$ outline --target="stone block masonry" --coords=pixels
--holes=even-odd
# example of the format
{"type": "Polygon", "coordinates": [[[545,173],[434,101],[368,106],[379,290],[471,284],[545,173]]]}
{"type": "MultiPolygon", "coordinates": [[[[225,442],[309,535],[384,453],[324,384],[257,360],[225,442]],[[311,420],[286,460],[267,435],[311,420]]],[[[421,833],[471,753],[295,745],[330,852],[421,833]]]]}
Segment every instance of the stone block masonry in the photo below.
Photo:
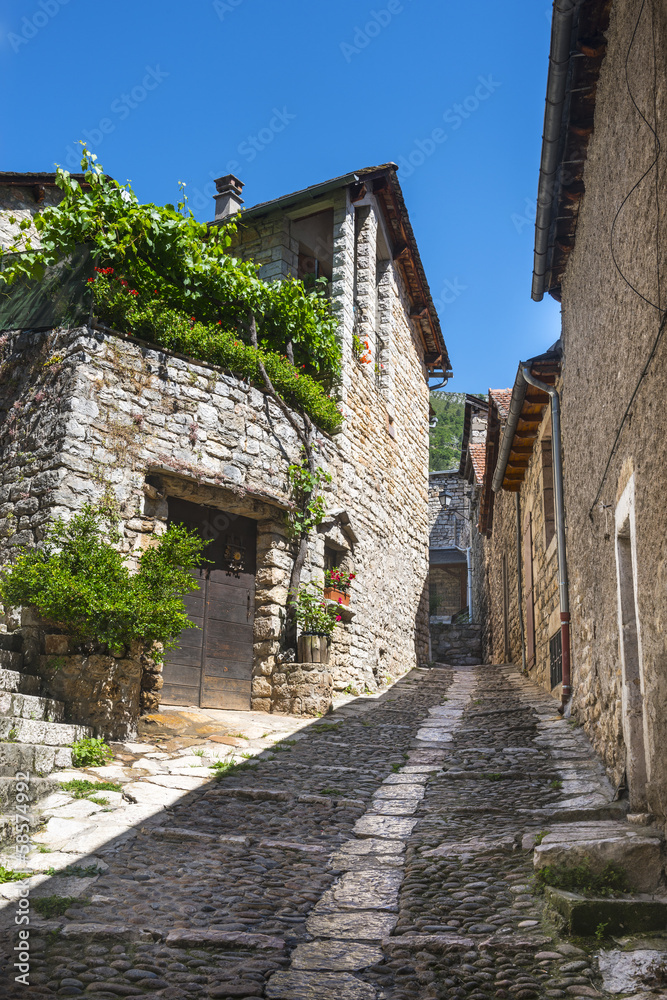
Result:
{"type": "Polygon", "coordinates": [[[460,625],[431,622],[430,630],[431,636],[431,657],[433,661],[450,665],[474,665],[482,662],[482,624],[474,623],[460,625]]]}
{"type": "MultiPolygon", "coordinates": [[[[155,349],[139,341],[87,328],[6,334],[2,339],[0,406],[0,561],[6,563],[21,545],[40,543],[48,521],[58,514],[67,518],[111,487],[121,508],[124,553],[132,562],[166,526],[168,495],[253,518],[257,523],[257,563],[252,706],[257,709],[286,711],[276,656],[280,649],[292,553],[285,519],[290,503],[286,466],[300,458],[300,442],[279,408],[257,389],[218,369],[155,349]]],[[[355,541],[335,526],[313,534],[303,577],[322,580],[325,543],[343,552],[357,573],[352,590],[352,621],[334,632],[330,672],[335,690],[352,685],[375,690],[387,675],[398,675],[426,656],[425,582],[427,573],[426,532],[427,390],[421,367],[414,364],[415,347],[407,323],[394,345],[396,359],[395,380],[402,406],[394,439],[386,431],[386,414],[377,410],[375,381],[355,364],[349,375],[346,429],[334,439],[318,433],[319,463],[333,475],[326,504],[347,510],[355,541]]],[[[155,708],[159,678],[142,699],[155,708]]]]}

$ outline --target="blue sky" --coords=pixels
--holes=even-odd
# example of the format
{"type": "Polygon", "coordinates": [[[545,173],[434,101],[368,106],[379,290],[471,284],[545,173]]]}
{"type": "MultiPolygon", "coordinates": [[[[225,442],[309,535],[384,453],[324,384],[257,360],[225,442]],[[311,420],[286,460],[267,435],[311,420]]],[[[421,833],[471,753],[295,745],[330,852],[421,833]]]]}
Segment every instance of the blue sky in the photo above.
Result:
{"type": "Polygon", "coordinates": [[[52,170],[55,162],[72,167],[76,140],[86,138],[107,171],[121,181],[130,178],[142,201],[176,201],[178,180],[186,181],[192,209],[200,220],[212,218],[212,179],[232,170],[244,181],[248,206],[367,165],[395,161],[455,371],[448,390],[479,391],[512,384],[519,360],[542,352],[559,336],[559,307],[550,299],[536,305],[530,297],[534,219],[550,30],[550,0],[477,0],[463,4],[445,0],[328,0],[191,0],[117,0],[111,5],[72,0],[0,0],[0,80],[4,97],[0,170],[52,170]]]}

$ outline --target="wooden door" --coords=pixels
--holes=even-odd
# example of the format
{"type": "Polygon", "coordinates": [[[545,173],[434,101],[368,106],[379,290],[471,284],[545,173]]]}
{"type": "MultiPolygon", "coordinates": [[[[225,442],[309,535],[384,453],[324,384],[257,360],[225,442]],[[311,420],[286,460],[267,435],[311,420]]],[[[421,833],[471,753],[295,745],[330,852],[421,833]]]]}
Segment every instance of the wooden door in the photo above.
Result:
{"type": "Polygon", "coordinates": [[[526,651],[527,667],[532,667],[535,662],[535,635],[533,563],[532,534],[532,516],[529,512],[524,523],[523,551],[524,569],[524,579],[525,583],[524,596],[526,620],[526,651]]]}
{"type": "Polygon", "coordinates": [[[199,628],[187,628],[182,633],[178,647],[165,657],[162,700],[165,704],[198,706],[204,708],[249,710],[252,676],[254,604],[256,560],[256,523],[250,519],[169,497],[169,523],[181,523],[197,531],[209,542],[204,552],[209,564],[194,574],[201,588],[184,599],[190,620],[199,628]]]}

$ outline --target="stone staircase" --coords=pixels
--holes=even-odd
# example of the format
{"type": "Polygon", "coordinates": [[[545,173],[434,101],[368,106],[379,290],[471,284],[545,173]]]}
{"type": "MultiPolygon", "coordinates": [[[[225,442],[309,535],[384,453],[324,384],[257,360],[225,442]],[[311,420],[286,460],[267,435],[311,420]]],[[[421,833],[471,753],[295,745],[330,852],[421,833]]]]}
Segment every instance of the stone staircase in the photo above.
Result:
{"type": "Polygon", "coordinates": [[[40,696],[41,678],[25,672],[21,632],[0,634],[0,778],[13,778],[17,771],[28,771],[37,776],[49,775],[55,768],[71,767],[71,750],[69,746],[73,741],[94,735],[90,727],[64,723],[65,709],[64,703],[40,696]]]}

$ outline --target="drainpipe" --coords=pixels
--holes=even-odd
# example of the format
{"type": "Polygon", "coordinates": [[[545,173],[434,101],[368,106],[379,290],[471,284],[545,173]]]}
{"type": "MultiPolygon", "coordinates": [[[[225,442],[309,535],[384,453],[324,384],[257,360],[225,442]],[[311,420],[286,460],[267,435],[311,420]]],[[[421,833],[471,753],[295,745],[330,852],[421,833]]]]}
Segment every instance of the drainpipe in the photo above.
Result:
{"type": "Polygon", "coordinates": [[[541,159],[537,200],[532,297],[537,302],[544,297],[550,248],[550,233],[552,224],[554,195],[559,183],[558,175],[561,155],[561,133],[564,107],[568,96],[568,88],[573,20],[580,0],[557,0],[554,4],[541,159]]]}
{"type": "Polygon", "coordinates": [[[562,651],[562,712],[571,698],[570,627],[570,616],[567,572],[563,488],[560,417],[560,401],[557,389],[533,377],[529,365],[525,364],[522,368],[523,377],[527,383],[549,395],[551,404],[553,469],[558,571],[562,651]]]}
{"type": "Polygon", "coordinates": [[[525,633],[523,615],[522,569],[522,541],[521,514],[520,493],[516,491],[516,536],[517,558],[517,579],[518,609],[520,625],[522,666],[522,670],[525,674],[527,670],[525,638],[525,633]]]}

